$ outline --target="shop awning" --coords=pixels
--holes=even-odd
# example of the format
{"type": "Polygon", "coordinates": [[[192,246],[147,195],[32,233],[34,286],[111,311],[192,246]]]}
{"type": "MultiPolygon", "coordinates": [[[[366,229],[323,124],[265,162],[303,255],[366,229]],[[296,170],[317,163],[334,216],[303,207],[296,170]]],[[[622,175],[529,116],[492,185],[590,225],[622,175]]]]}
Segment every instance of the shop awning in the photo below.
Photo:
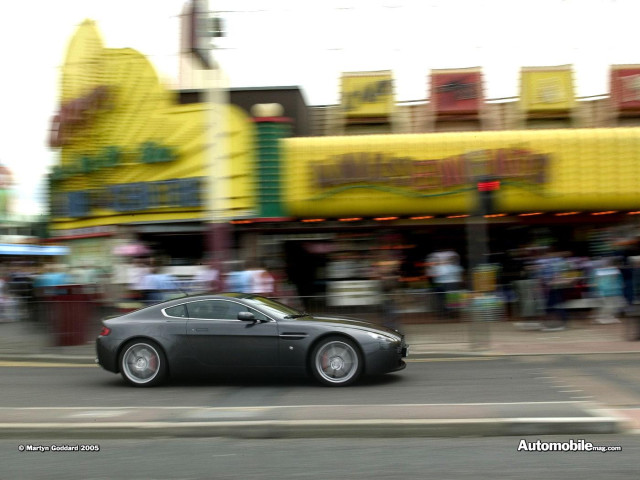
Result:
{"type": "Polygon", "coordinates": [[[0,244],[0,255],[20,255],[43,256],[60,256],[69,254],[69,247],[63,246],[47,246],[23,244],[0,244]]]}

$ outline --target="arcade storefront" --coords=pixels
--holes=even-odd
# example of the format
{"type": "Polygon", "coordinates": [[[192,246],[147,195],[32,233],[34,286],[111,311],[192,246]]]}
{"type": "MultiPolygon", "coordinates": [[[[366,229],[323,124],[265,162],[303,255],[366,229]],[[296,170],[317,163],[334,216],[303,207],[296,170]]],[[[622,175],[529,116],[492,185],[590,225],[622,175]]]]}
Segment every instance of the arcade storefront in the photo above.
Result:
{"type": "MultiPolygon", "coordinates": [[[[50,147],[59,151],[59,162],[50,174],[51,241],[69,246],[71,262],[78,265],[112,267],[118,244],[141,241],[167,256],[195,263],[206,255],[211,193],[211,109],[206,103],[179,104],[177,93],[163,86],[149,61],[136,50],[105,48],[94,22],[87,20],[80,25],[69,44],[61,76],[60,107],[52,121],[50,147]]],[[[222,180],[233,178],[232,194],[224,198],[224,215],[243,215],[254,209],[253,160],[254,126],[249,117],[237,107],[224,106],[225,129],[220,136],[226,139],[230,161],[225,163],[227,169],[219,173],[222,180]]]]}
{"type": "Polygon", "coordinates": [[[470,240],[467,223],[478,202],[478,179],[492,178],[497,189],[493,191],[493,210],[485,215],[488,225],[492,260],[500,261],[499,253],[526,245],[554,245],[578,255],[593,255],[605,248],[602,232],[635,239],[640,211],[640,128],[617,128],[613,129],[571,129],[325,137],[282,139],[282,202],[287,221],[265,223],[256,219],[235,225],[244,234],[258,235],[262,243],[287,258],[291,276],[302,284],[303,294],[312,294],[327,290],[334,279],[364,280],[372,275],[368,268],[378,260],[391,257],[400,261],[405,278],[417,280],[424,273],[423,262],[428,254],[439,249],[455,249],[465,262],[470,240]]]}

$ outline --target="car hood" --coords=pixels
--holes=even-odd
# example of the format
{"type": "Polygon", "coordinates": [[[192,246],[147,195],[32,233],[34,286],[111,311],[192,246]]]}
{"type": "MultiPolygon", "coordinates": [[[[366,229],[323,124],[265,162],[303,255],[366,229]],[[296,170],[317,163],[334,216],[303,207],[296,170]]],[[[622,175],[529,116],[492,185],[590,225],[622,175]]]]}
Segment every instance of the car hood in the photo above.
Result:
{"type": "Polygon", "coordinates": [[[298,321],[307,322],[316,322],[322,324],[332,324],[338,326],[343,326],[351,328],[356,328],[360,330],[377,333],[392,335],[400,338],[404,336],[400,332],[368,321],[347,317],[339,317],[319,315],[320,316],[309,316],[298,319],[298,321]]]}

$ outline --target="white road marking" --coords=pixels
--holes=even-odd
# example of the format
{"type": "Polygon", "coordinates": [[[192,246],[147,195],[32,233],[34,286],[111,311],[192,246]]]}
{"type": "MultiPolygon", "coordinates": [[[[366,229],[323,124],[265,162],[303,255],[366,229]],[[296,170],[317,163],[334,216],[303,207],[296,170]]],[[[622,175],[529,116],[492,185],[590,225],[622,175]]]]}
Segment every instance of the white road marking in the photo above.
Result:
{"type": "Polygon", "coordinates": [[[130,412],[130,410],[126,410],[112,411],[103,410],[97,411],[94,410],[90,411],[81,412],[69,415],[69,417],[80,418],[84,417],[99,418],[107,418],[119,416],[124,415],[130,412]]]}
{"type": "Polygon", "coordinates": [[[438,362],[461,361],[478,361],[497,360],[501,357],[470,357],[461,357],[439,358],[406,358],[404,362],[413,363],[438,362]]]}
{"type": "Polygon", "coordinates": [[[26,361],[0,361],[0,367],[19,367],[42,368],[95,368],[99,365],[93,364],[69,363],[65,363],[26,361]]]}

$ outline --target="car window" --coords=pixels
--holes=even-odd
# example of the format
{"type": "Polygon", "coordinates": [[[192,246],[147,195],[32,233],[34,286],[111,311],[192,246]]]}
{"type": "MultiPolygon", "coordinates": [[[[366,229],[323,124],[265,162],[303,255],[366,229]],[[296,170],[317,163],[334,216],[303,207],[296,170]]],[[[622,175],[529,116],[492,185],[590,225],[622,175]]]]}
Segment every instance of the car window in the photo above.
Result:
{"type": "Polygon", "coordinates": [[[190,318],[205,319],[230,320],[237,320],[239,312],[249,312],[253,313],[257,320],[266,321],[270,320],[267,316],[254,309],[238,303],[224,300],[211,300],[207,301],[201,301],[189,303],[187,309],[190,318]]]}
{"type": "Polygon", "coordinates": [[[186,318],[187,316],[187,312],[186,308],[184,304],[183,304],[168,308],[164,310],[166,315],[171,317],[175,317],[186,318]]]}
{"type": "Polygon", "coordinates": [[[252,308],[247,308],[246,311],[253,313],[256,319],[256,320],[265,322],[270,321],[270,318],[265,315],[262,313],[252,308]]]}
{"type": "Polygon", "coordinates": [[[240,312],[250,312],[254,314],[256,320],[263,321],[269,321],[268,317],[260,312],[254,309],[238,303],[232,302],[226,302],[230,304],[227,311],[228,317],[225,318],[230,319],[237,319],[240,312]]]}
{"type": "Polygon", "coordinates": [[[304,312],[302,312],[272,299],[257,296],[247,300],[260,309],[265,311],[273,317],[278,318],[286,316],[300,315],[304,312]]]}
{"type": "Polygon", "coordinates": [[[190,318],[209,319],[225,319],[227,307],[222,301],[200,301],[196,302],[188,303],[188,313],[190,318]]]}

